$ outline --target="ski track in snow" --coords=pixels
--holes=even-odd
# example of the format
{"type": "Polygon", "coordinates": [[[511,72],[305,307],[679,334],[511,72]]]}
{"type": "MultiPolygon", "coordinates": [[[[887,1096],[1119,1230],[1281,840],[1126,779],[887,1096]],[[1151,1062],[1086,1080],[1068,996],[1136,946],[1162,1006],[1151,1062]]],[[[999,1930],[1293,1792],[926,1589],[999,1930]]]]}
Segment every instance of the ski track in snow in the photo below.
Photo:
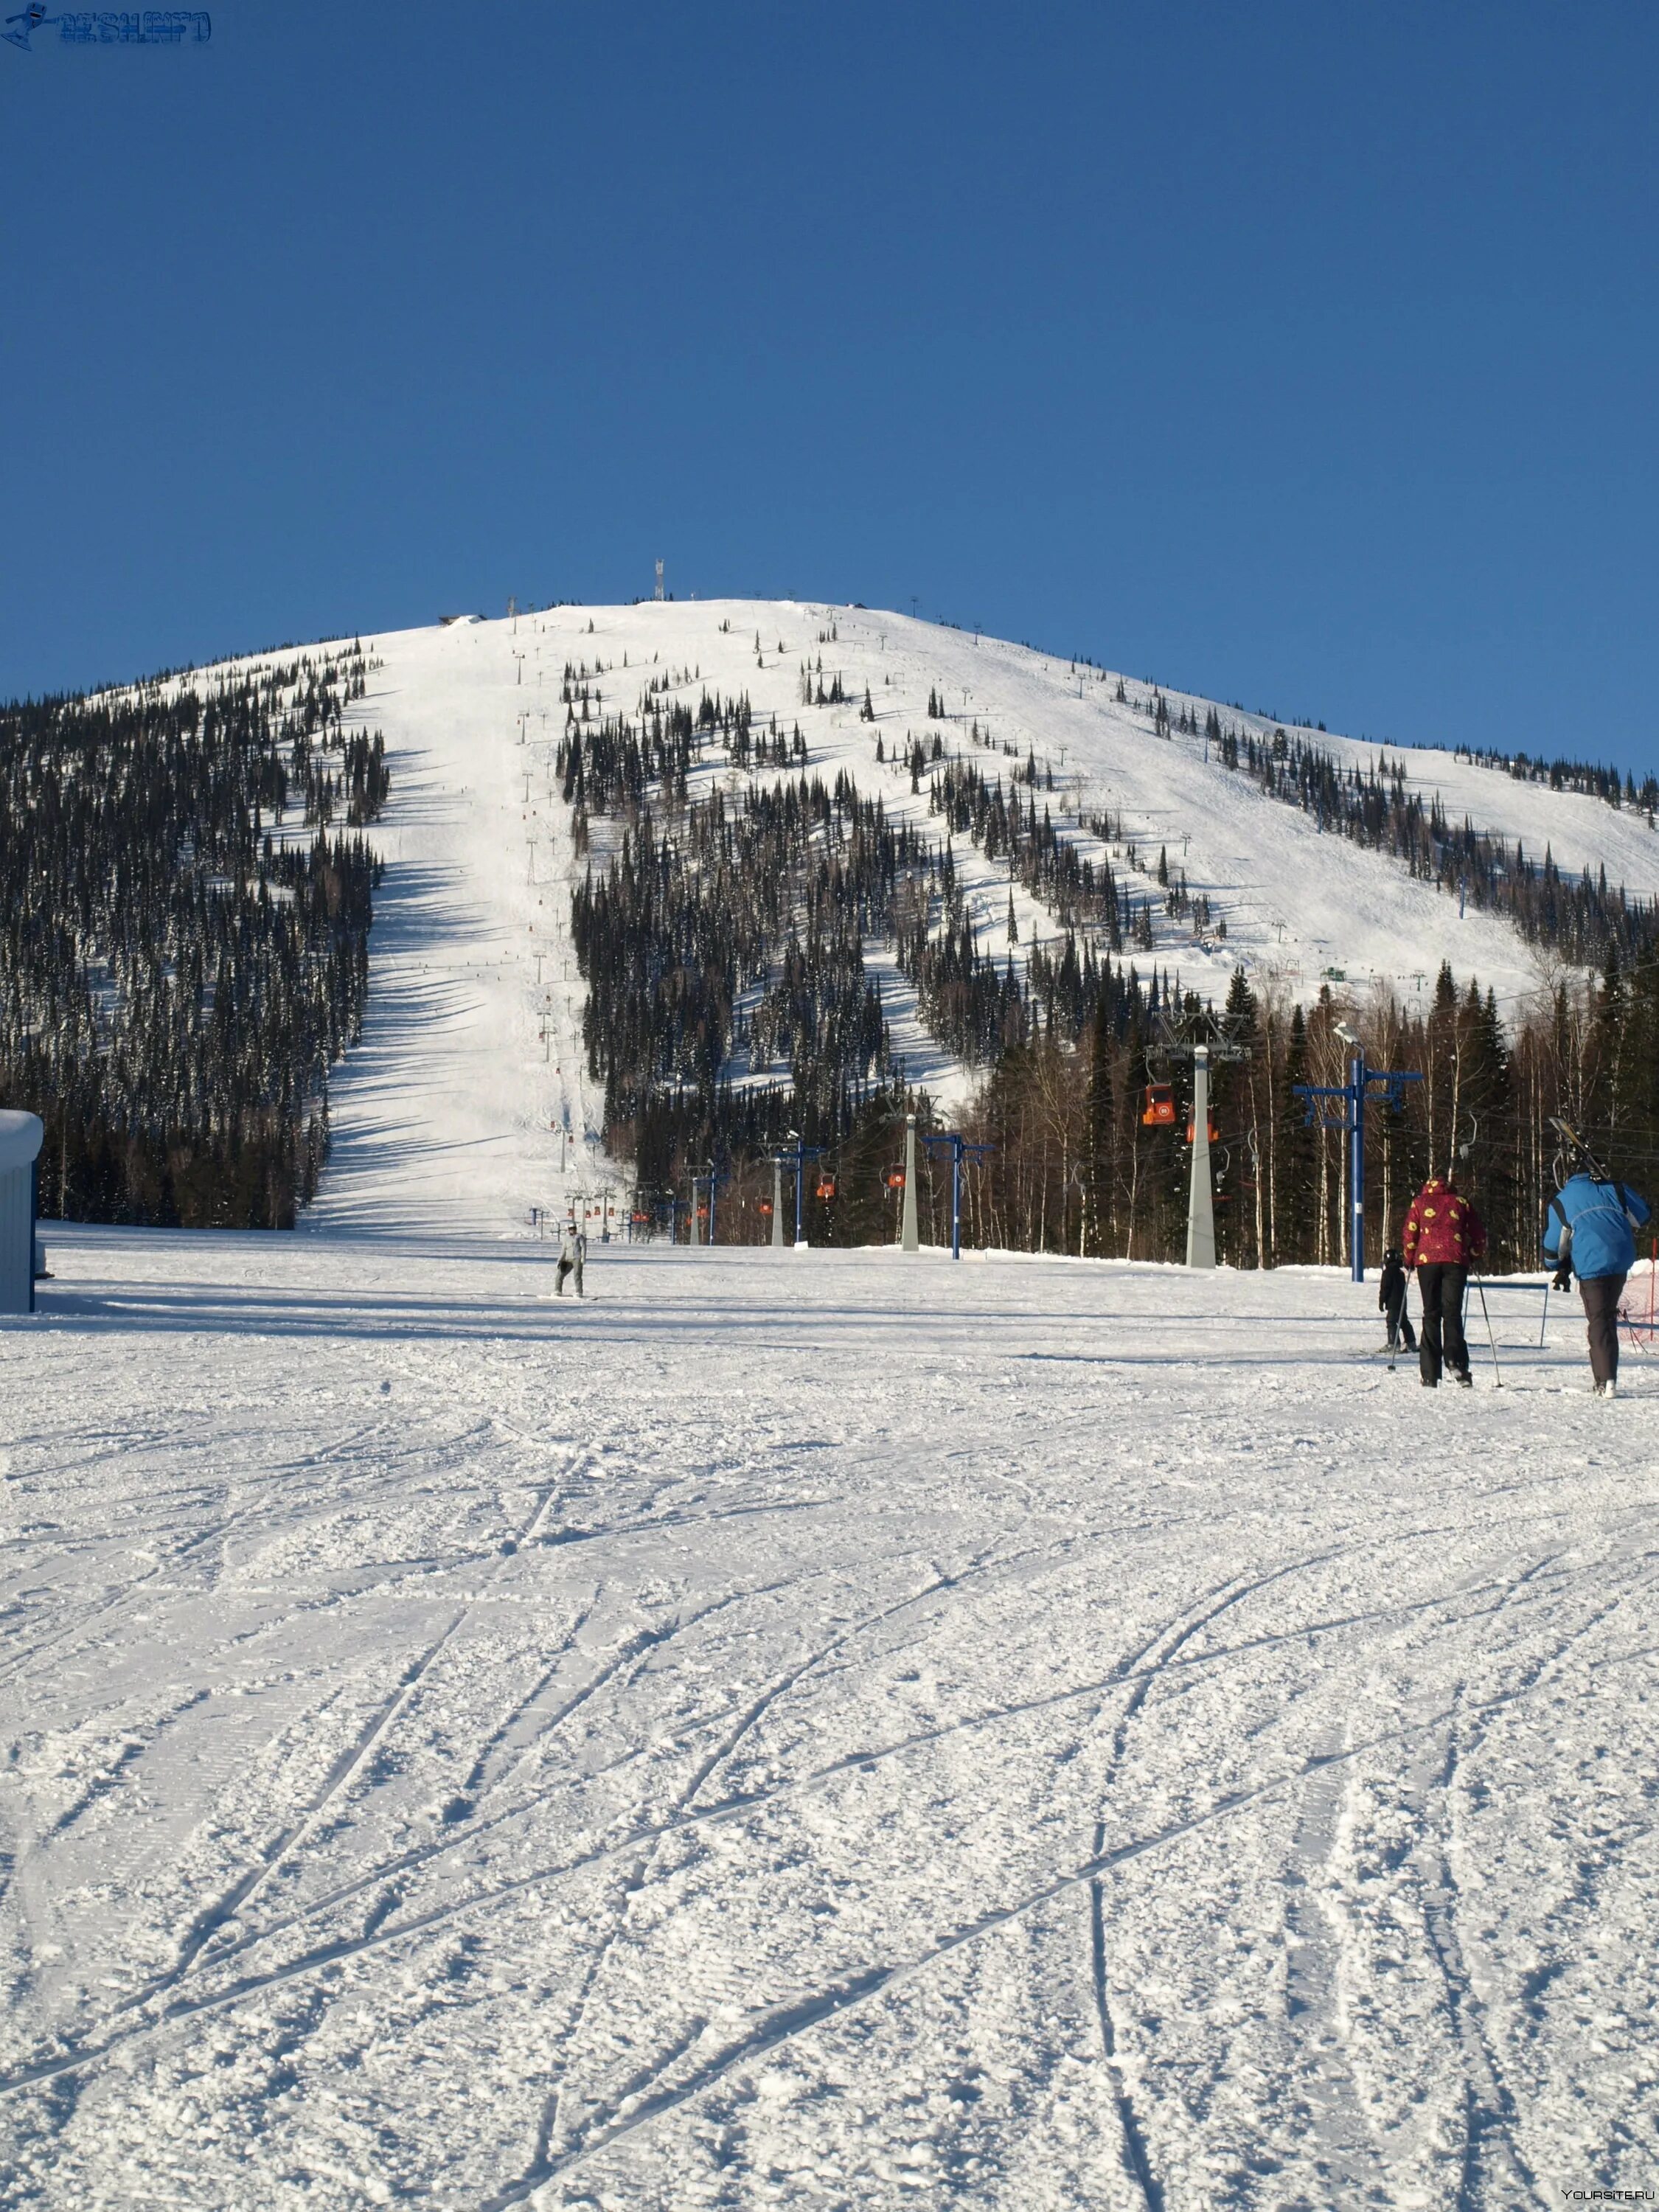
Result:
{"type": "MultiPolygon", "coordinates": [[[[622,1178],[601,1152],[567,927],[576,857],[549,778],[563,663],[602,658],[605,714],[665,673],[803,726],[811,769],[932,822],[892,754],[908,730],[1007,776],[1006,744],[1055,767],[1054,813],[1121,811],[1146,897],[1161,843],[1230,925],[1207,950],[1158,914],[1157,960],[1218,997],[1237,963],[1306,996],[1328,963],[1415,991],[1402,956],[1525,994],[1538,971],[1518,939],[1204,760],[1065,660],[872,611],[735,602],[572,610],[383,638],[358,721],[386,729],[392,774],[368,1032],[333,1084],[333,1160],[295,1238],[55,1229],[41,1316],[0,1328],[9,1408],[0,1440],[0,2205],[507,2208],[969,2204],[1029,2212],[1062,2208],[1510,2207],[1659,2174],[1659,2067],[1652,2061],[1657,1388],[1590,1401],[1571,1311],[1469,1399],[1380,1370],[1373,1295],[1316,1270],[1255,1278],[1113,1265],[591,1247],[589,1303],[548,1300],[550,1249],[526,1241],[526,1211],[622,1178]],[[821,652],[846,706],[799,708],[798,665],[821,652]]],[[[1462,817],[1653,893],[1659,842],[1640,820],[1425,751],[1401,757],[1462,817]]],[[[1006,877],[957,842],[984,945],[1019,962],[1054,921],[1018,890],[1018,945],[1005,947],[1006,877]]],[[[909,1070],[949,1103],[969,1081],[920,1031],[908,989],[872,948],[909,1070]]]]}
{"type": "Polygon", "coordinates": [[[51,1237],[55,1280],[34,1322],[2,1325],[11,1395],[0,1562],[0,2203],[56,2206],[363,2204],[412,2197],[445,2207],[969,2203],[1024,2209],[1541,2205],[1562,2186],[1651,2186],[1659,2130],[1651,2043],[1656,1389],[1591,1401],[1570,1311],[1543,1352],[1507,1345],[1504,1391],[1431,1396],[1371,1361],[1374,1295],[1319,1270],[1267,1276],[893,1255],[592,1249],[588,1304],[547,1300],[547,1254],[486,1237],[186,1237],[67,1229],[51,1237]]]}

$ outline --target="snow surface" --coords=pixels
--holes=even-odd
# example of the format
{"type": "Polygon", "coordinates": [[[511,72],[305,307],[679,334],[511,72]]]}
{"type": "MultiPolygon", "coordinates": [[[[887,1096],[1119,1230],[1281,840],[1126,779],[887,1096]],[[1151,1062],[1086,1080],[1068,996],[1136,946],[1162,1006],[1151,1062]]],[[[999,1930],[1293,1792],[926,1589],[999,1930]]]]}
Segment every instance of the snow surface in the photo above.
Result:
{"type": "Polygon", "coordinates": [[[1659,1392],[1644,1364],[1616,1406],[1588,1396],[1576,1314],[1537,1352],[1534,1298],[1497,1299],[1506,1387],[1430,1395],[1376,1358],[1375,1291],[1314,1270],[1252,1277],[1098,1263],[593,1248],[588,1304],[550,1301],[547,1255],[495,1237],[175,1236],[53,1229],[40,1316],[2,1325],[0,2202],[56,2207],[531,2206],[1515,2207],[1659,2173],[1654,1602],[1659,1392]]]}
{"type": "MultiPolygon", "coordinates": [[[[1655,1947],[1655,1389],[1590,1400],[1572,1314],[1527,1346],[1533,1297],[1495,1297],[1507,1387],[1431,1397],[1375,1358],[1374,1293],[1312,1270],[1251,1278],[1085,1262],[591,1248],[589,1304],[555,1303],[526,1213],[626,1179],[602,1154],[567,923],[576,857],[550,779],[564,662],[604,659],[604,711],[627,711],[664,670],[803,726],[813,769],[922,815],[891,755],[907,733],[1054,765],[1055,817],[1122,813],[1113,866],[1148,896],[1159,843],[1229,923],[1206,947],[1158,915],[1158,962],[1218,995],[1234,967],[1305,997],[1332,965],[1413,992],[1444,955],[1514,1003],[1539,977],[1520,939],[1255,791],[1086,670],[887,613],[756,601],[550,611],[382,638],[357,721],[386,730],[392,775],[366,1037],[334,1077],[332,1162],[295,1237],[46,1230],[55,1276],[33,1320],[0,1323],[0,2203],[70,2207],[709,2206],[1510,2207],[1659,2172],[1655,1947]],[[846,707],[800,707],[799,664],[820,656],[846,707]]],[[[1418,751],[1410,772],[1477,822],[1653,894],[1659,842],[1636,817],[1418,751]]],[[[888,1012],[913,1074],[952,1101],[972,1079],[926,1036],[887,962],[888,1012]]],[[[1006,880],[957,841],[985,947],[1004,952],[1006,880]]],[[[1019,962],[1053,920],[1018,891],[1019,962]]]]}

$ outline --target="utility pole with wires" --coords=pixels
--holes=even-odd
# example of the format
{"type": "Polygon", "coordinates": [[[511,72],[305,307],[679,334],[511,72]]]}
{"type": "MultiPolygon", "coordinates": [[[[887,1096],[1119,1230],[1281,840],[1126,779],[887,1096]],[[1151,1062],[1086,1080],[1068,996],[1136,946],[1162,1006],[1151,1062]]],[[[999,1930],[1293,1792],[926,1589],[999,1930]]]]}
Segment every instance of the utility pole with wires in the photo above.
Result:
{"type": "Polygon", "coordinates": [[[948,1132],[926,1137],[922,1141],[930,1148],[941,1146],[951,1148],[952,1185],[952,1259],[959,1261],[961,1255],[961,1174],[963,1158],[977,1158],[994,1151],[995,1146],[987,1144],[971,1144],[958,1132],[948,1132]]]}
{"type": "Polygon", "coordinates": [[[1297,1085],[1292,1092],[1305,1100],[1305,1126],[1340,1129],[1349,1137],[1350,1245],[1351,1279],[1357,1284],[1364,1281],[1364,1110],[1369,1090],[1373,1084],[1382,1087],[1385,1103],[1392,1111],[1401,1109],[1406,1084],[1424,1079],[1420,1072],[1375,1070],[1368,1067],[1359,1040],[1344,1023],[1336,1024],[1336,1035],[1353,1050],[1348,1083],[1339,1085],[1297,1085]]]}

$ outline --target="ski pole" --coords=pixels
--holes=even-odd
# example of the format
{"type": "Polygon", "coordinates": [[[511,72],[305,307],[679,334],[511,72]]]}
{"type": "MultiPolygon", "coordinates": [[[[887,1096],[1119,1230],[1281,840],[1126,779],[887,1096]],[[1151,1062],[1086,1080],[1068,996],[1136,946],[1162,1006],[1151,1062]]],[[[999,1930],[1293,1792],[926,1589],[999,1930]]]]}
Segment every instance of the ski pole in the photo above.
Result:
{"type": "Polygon", "coordinates": [[[1487,1302],[1485,1296],[1483,1279],[1477,1273],[1475,1279],[1487,1328],[1494,1364],[1495,1387],[1503,1388],[1500,1369],[1487,1302]]]}

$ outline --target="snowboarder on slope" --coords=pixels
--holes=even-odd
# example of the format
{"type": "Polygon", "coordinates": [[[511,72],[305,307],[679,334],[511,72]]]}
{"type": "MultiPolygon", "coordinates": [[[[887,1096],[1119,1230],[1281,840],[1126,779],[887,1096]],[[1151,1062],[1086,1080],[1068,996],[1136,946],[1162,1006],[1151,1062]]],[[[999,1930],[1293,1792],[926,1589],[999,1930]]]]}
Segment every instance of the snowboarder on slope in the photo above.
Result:
{"type": "Polygon", "coordinates": [[[1650,1219],[1650,1207],[1640,1196],[1613,1179],[1581,1169],[1567,1180],[1549,1204],[1543,1237],[1544,1257],[1555,1267],[1553,1288],[1566,1291],[1576,1272],[1585,1313],[1594,1391],[1599,1396],[1615,1397],[1619,1356],[1617,1330],[1619,1302],[1636,1254],[1633,1231],[1650,1219]]]}
{"type": "Polygon", "coordinates": [[[583,1297],[583,1274],[586,1249],[586,1236],[573,1218],[567,1223],[557,1262],[556,1288],[558,1295],[563,1295],[567,1276],[574,1274],[575,1292],[579,1298],[583,1297]]]}
{"type": "Polygon", "coordinates": [[[1411,1204],[1404,1225],[1401,1252],[1407,1270],[1416,1270],[1422,1302],[1422,1334],[1419,1347],[1419,1376],[1424,1387],[1437,1387],[1443,1369],[1449,1368],[1462,1388],[1472,1387],[1468,1352],[1462,1324],[1462,1307],[1470,1263],[1485,1253],[1485,1226],[1474,1207],[1457,1192],[1450,1172],[1443,1177],[1431,1176],[1411,1204]]]}
{"type": "Polygon", "coordinates": [[[1417,1338],[1406,1309],[1409,1279],[1398,1246],[1390,1246],[1384,1251],[1379,1291],[1378,1307],[1387,1318],[1388,1347],[1391,1353],[1398,1344],[1409,1352],[1417,1347],[1417,1338]]]}

